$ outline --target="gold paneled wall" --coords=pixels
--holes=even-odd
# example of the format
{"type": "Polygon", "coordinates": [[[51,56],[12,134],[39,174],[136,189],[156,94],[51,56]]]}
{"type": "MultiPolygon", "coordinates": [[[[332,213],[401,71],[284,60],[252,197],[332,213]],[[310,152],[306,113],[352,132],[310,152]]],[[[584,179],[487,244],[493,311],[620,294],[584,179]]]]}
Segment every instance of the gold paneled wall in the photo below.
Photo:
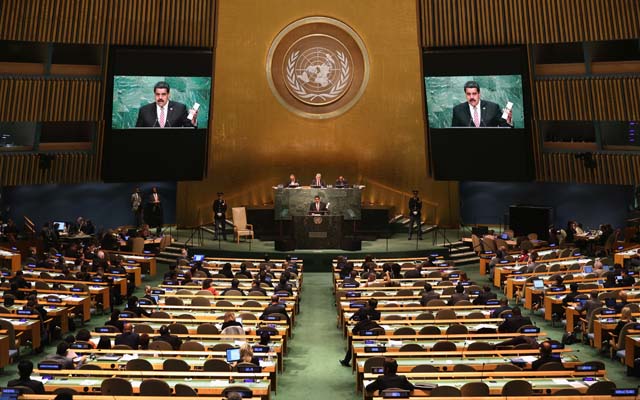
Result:
{"type": "Polygon", "coordinates": [[[457,184],[434,181],[427,176],[427,168],[422,91],[421,55],[416,0],[377,1],[365,0],[330,0],[310,3],[297,0],[219,0],[213,110],[213,129],[208,176],[204,182],[180,183],[178,193],[178,220],[189,225],[212,220],[211,203],[217,191],[223,190],[231,206],[246,204],[252,205],[272,202],[272,186],[286,181],[290,173],[295,173],[302,184],[308,184],[318,170],[329,184],[343,173],[351,182],[367,185],[362,198],[366,202],[396,206],[396,212],[404,212],[412,188],[421,189],[423,199],[438,205],[424,205],[429,220],[449,224],[457,222],[458,202],[457,184]],[[347,24],[359,34],[368,50],[371,66],[369,83],[361,99],[346,113],[330,119],[314,120],[297,116],[280,105],[267,85],[266,62],[269,46],[279,31],[292,22],[305,17],[318,15],[335,18],[347,24]]]}
{"type": "MultiPolygon", "coordinates": [[[[187,0],[169,1],[147,0],[2,0],[0,10],[0,40],[37,43],[83,44],[103,46],[105,54],[109,45],[180,46],[213,48],[214,40],[216,2],[212,0],[187,0]]],[[[5,185],[52,183],[73,183],[99,180],[104,125],[102,106],[106,95],[102,77],[95,78],[103,66],[53,65],[50,72],[54,77],[45,75],[46,62],[4,63],[0,66],[3,74],[0,78],[0,100],[4,106],[0,109],[0,121],[32,121],[36,122],[59,121],[97,121],[97,132],[92,147],[94,151],[87,153],[54,152],[50,170],[38,169],[38,154],[0,154],[0,182],[5,185]],[[77,75],[94,75],[86,78],[77,75]]]]}

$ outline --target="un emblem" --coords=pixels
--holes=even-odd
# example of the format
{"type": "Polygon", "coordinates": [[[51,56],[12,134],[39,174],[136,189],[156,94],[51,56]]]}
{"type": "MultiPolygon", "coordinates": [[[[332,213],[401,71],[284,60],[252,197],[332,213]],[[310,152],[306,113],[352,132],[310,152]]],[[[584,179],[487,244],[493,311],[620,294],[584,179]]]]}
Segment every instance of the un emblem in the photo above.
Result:
{"type": "Polygon", "coordinates": [[[280,103],[292,112],[307,118],[330,118],[344,113],[356,103],[364,91],[368,80],[368,56],[363,42],[355,32],[345,24],[334,19],[323,17],[310,17],[292,23],[277,35],[270,48],[267,61],[267,76],[270,88],[280,103]]]}

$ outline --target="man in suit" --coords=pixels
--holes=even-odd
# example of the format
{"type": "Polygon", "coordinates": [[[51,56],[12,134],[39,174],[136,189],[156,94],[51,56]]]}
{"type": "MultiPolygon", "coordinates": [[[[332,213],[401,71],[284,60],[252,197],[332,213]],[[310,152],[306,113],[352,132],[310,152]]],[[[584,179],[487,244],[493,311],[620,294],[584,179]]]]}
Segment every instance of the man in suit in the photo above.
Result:
{"type": "Polygon", "coordinates": [[[409,201],[409,215],[410,219],[409,230],[409,235],[408,240],[412,239],[413,230],[415,225],[417,225],[417,231],[418,239],[422,241],[421,218],[421,214],[422,202],[418,195],[418,190],[413,190],[413,197],[409,201]]]}
{"type": "Polygon", "coordinates": [[[455,305],[458,301],[465,300],[469,300],[469,296],[465,293],[464,294],[465,288],[463,285],[459,284],[455,287],[455,291],[456,292],[451,295],[448,305],[455,305]]]}
{"type": "Polygon", "coordinates": [[[45,394],[45,390],[42,382],[35,380],[31,380],[31,375],[33,371],[33,363],[29,360],[24,359],[19,362],[18,367],[19,378],[9,381],[7,384],[8,387],[21,386],[27,387],[31,389],[36,394],[45,394]]]}
{"type": "Polygon", "coordinates": [[[287,312],[284,304],[280,303],[280,298],[276,295],[271,296],[271,301],[269,305],[265,308],[260,318],[261,320],[265,320],[268,315],[277,313],[285,315],[287,323],[290,324],[290,319],[287,312]]]}
{"type": "Polygon", "coordinates": [[[409,270],[404,273],[404,278],[407,279],[411,279],[422,278],[422,264],[417,264],[414,269],[409,270]]]}
{"type": "Polygon", "coordinates": [[[509,307],[507,298],[504,297],[500,299],[500,306],[492,311],[490,316],[492,317],[490,318],[498,318],[503,311],[511,310],[511,307],[509,307]]]}
{"type": "Polygon", "coordinates": [[[545,341],[540,344],[539,351],[539,358],[532,362],[532,370],[537,370],[543,365],[549,362],[556,362],[561,361],[557,358],[554,358],[552,354],[552,346],[549,341],[545,341]]]}
{"type": "Polygon", "coordinates": [[[317,173],[311,183],[310,186],[315,187],[326,187],[326,185],[324,181],[323,181],[320,173],[317,173]]]}
{"type": "Polygon", "coordinates": [[[144,215],[148,215],[146,222],[151,226],[156,226],[156,235],[160,237],[161,231],[161,227],[163,223],[163,212],[161,199],[158,192],[157,187],[153,187],[150,195],[148,199],[147,207],[147,211],[144,215]]]}
{"type": "Polygon", "coordinates": [[[290,174],[289,181],[286,187],[291,188],[296,188],[300,186],[300,185],[296,178],[294,174],[290,174]]]}
{"type": "Polygon", "coordinates": [[[486,305],[487,301],[488,300],[493,299],[497,299],[497,295],[491,291],[491,287],[488,285],[484,285],[483,287],[483,291],[473,300],[473,304],[476,305],[486,305]]]}
{"type": "Polygon", "coordinates": [[[227,203],[223,198],[224,192],[217,192],[218,197],[213,203],[214,223],[215,235],[214,240],[218,239],[219,234],[222,234],[223,240],[226,241],[226,219],[227,203]]]}
{"type": "Polygon", "coordinates": [[[590,292],[590,296],[586,303],[585,302],[584,310],[583,310],[587,319],[590,317],[592,312],[597,308],[602,306],[602,302],[598,299],[599,292],[596,290],[594,290],[590,292]]]}
{"type": "Polygon", "coordinates": [[[348,187],[348,182],[343,176],[339,176],[335,183],[335,187],[341,188],[348,187]]]}
{"type": "Polygon", "coordinates": [[[481,100],[479,83],[473,81],[467,81],[464,86],[464,90],[467,101],[458,105],[453,108],[451,127],[512,127],[512,113],[509,109],[507,119],[502,119],[502,111],[498,104],[485,100],[481,100]]]}
{"type": "Polygon", "coordinates": [[[381,375],[373,382],[366,386],[366,390],[369,394],[375,392],[376,390],[380,392],[389,388],[397,388],[411,391],[414,389],[414,385],[403,375],[397,375],[398,364],[394,358],[385,358],[383,366],[383,375],[381,375]]]}
{"type": "Polygon", "coordinates": [[[115,345],[122,344],[127,345],[134,349],[138,349],[139,345],[139,335],[133,332],[133,326],[129,323],[125,323],[123,327],[123,332],[115,337],[115,345]]]}
{"type": "Polygon", "coordinates": [[[421,294],[420,304],[425,307],[429,301],[433,299],[437,299],[441,298],[439,293],[434,291],[431,284],[429,283],[425,283],[424,285],[424,289],[420,292],[421,294]]]}
{"type": "Polygon", "coordinates": [[[155,101],[140,108],[136,125],[136,127],[151,127],[155,128],[176,127],[197,127],[197,111],[192,110],[193,116],[191,120],[188,119],[188,111],[184,104],[170,100],[170,88],[167,82],[161,81],[154,85],[154,91],[155,101]]]}
{"type": "Polygon", "coordinates": [[[519,307],[514,307],[512,310],[512,317],[508,318],[499,326],[498,331],[500,333],[513,333],[517,332],[519,328],[525,325],[531,325],[532,323],[529,317],[524,317],[521,315],[521,311],[519,307]]]}
{"type": "Polygon", "coordinates": [[[159,330],[160,335],[154,338],[154,341],[163,341],[167,342],[171,345],[174,350],[179,350],[182,343],[182,340],[177,336],[171,334],[167,325],[162,325],[159,330]]]}
{"type": "Polygon", "coordinates": [[[327,204],[323,202],[320,201],[320,196],[316,195],[314,198],[314,202],[311,203],[309,209],[309,214],[326,214],[328,211],[327,204]]]}
{"type": "Polygon", "coordinates": [[[142,203],[142,196],[139,187],[136,187],[130,198],[132,211],[134,215],[134,218],[137,229],[142,225],[142,214],[143,210],[142,203]]]}

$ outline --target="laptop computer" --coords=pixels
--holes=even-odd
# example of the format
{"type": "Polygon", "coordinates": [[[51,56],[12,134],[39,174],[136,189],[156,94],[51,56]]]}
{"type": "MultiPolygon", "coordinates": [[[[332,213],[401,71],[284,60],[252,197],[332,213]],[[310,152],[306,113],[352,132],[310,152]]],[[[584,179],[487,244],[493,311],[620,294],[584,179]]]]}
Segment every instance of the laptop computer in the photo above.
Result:
{"type": "Polygon", "coordinates": [[[593,267],[589,265],[588,265],[583,268],[583,272],[589,274],[587,273],[592,273],[593,271],[593,267]]]}
{"type": "Polygon", "coordinates": [[[536,289],[544,289],[544,284],[543,280],[537,279],[535,280],[533,280],[533,287],[536,289]]]}
{"type": "Polygon", "coordinates": [[[240,360],[241,359],[240,354],[240,348],[230,348],[226,350],[226,361],[230,363],[231,362],[236,362],[240,360]]]}
{"type": "Polygon", "coordinates": [[[199,262],[203,261],[205,256],[200,254],[196,255],[193,256],[193,261],[195,262],[199,262]]]}

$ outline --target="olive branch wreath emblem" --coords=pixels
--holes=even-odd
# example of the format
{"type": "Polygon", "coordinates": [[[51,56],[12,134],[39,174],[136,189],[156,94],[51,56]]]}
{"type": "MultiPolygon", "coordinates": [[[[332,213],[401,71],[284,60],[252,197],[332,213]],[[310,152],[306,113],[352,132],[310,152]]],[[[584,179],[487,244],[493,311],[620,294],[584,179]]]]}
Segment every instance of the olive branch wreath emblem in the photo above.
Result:
{"type": "Polygon", "coordinates": [[[325,100],[331,100],[336,98],[342,94],[348,85],[351,75],[347,57],[342,51],[336,51],[337,56],[340,63],[340,77],[336,83],[328,93],[308,93],[302,84],[296,79],[295,70],[295,64],[300,55],[300,50],[291,53],[287,61],[286,78],[292,91],[299,97],[306,100],[312,101],[318,98],[325,100]]]}

